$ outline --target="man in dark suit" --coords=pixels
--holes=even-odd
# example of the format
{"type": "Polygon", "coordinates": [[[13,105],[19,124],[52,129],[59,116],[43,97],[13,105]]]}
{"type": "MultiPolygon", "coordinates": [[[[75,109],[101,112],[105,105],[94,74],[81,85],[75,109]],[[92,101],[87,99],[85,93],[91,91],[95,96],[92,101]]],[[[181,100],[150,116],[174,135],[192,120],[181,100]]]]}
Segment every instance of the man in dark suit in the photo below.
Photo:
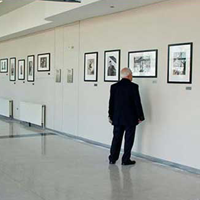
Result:
{"type": "Polygon", "coordinates": [[[138,85],[132,82],[132,73],[129,68],[125,68],[121,70],[121,74],[122,80],[117,83],[112,85],[110,90],[109,111],[109,119],[110,123],[114,125],[113,136],[109,159],[110,164],[115,164],[119,157],[123,136],[125,131],[125,138],[124,153],[122,159],[122,165],[131,165],[137,162],[130,160],[131,154],[131,150],[134,142],[136,126],[144,120],[144,116],[139,93],[138,85]]]}

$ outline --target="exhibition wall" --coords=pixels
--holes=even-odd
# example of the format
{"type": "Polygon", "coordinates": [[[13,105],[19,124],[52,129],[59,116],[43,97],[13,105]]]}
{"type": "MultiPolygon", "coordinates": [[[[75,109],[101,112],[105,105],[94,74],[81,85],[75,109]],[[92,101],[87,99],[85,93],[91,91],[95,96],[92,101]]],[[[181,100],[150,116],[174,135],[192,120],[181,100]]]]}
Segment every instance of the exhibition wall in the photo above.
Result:
{"type": "Polygon", "coordinates": [[[138,126],[136,139],[133,151],[154,157],[184,165],[200,169],[200,163],[195,154],[200,151],[200,134],[199,136],[200,125],[198,118],[200,110],[198,86],[200,83],[200,59],[199,55],[200,49],[200,39],[199,34],[200,28],[198,21],[200,17],[199,9],[200,5],[200,1],[196,0],[175,0],[152,5],[119,13],[86,20],[69,25],[42,32],[24,37],[0,43],[0,58],[7,58],[16,57],[17,60],[26,59],[28,55],[35,55],[37,61],[37,55],[43,53],[51,53],[51,68],[50,72],[37,72],[37,62],[36,66],[35,83],[19,81],[13,82],[9,81],[9,75],[4,74],[0,74],[0,97],[5,97],[14,100],[14,118],[19,119],[20,108],[19,107],[20,101],[24,101],[46,105],[47,111],[47,116],[46,127],[52,129],[88,139],[105,144],[110,144],[112,137],[112,127],[108,121],[108,107],[109,93],[111,82],[104,82],[104,51],[119,49],[121,50],[121,68],[128,66],[128,52],[153,49],[158,49],[158,74],[157,78],[134,78],[134,82],[139,84],[142,102],[146,120],[138,126]],[[188,42],[193,42],[192,84],[171,84],[167,83],[167,71],[168,49],[168,44],[185,43],[188,42]],[[88,52],[98,52],[99,57],[98,68],[98,82],[84,82],[84,54],[88,52]],[[61,69],[61,83],[55,83],[55,69],[61,69]],[[67,83],[67,69],[73,69],[73,83],[67,83]]]}

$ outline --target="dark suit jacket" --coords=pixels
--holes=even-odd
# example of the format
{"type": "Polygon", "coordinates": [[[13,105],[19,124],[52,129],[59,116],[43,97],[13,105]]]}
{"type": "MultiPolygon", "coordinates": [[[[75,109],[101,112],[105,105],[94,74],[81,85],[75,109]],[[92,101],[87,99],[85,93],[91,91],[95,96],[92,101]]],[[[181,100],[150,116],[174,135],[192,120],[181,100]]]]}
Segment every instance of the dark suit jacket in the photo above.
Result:
{"type": "Polygon", "coordinates": [[[117,83],[112,85],[111,88],[110,92],[109,109],[109,116],[112,121],[113,125],[137,125],[139,120],[143,121],[144,120],[144,116],[139,93],[138,85],[131,82],[131,81],[127,79],[123,79],[117,83]]]}

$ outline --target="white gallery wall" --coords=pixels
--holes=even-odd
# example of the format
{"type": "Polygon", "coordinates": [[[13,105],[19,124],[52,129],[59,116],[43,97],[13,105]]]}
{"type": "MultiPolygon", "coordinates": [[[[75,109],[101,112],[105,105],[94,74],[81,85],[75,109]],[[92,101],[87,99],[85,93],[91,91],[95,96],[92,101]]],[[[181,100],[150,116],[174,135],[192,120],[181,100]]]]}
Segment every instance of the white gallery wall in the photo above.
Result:
{"type": "Polygon", "coordinates": [[[27,59],[27,55],[36,55],[42,53],[51,53],[51,68],[50,75],[46,72],[36,72],[36,78],[34,84],[17,80],[15,84],[9,81],[9,77],[5,74],[0,74],[0,97],[6,97],[14,100],[14,118],[19,119],[19,105],[20,101],[25,101],[44,104],[47,106],[47,128],[53,129],[106,144],[110,144],[112,137],[112,127],[108,122],[107,114],[108,110],[109,90],[112,83],[104,82],[104,50],[121,49],[121,68],[127,66],[128,62],[128,52],[141,50],[158,49],[158,77],[153,79],[149,78],[139,78],[132,80],[139,84],[142,101],[146,120],[142,124],[138,126],[135,145],[133,150],[136,152],[177,163],[188,166],[200,169],[200,162],[197,158],[197,154],[200,150],[200,133],[199,135],[200,125],[199,120],[200,106],[199,102],[200,96],[199,90],[200,82],[200,36],[199,38],[200,27],[198,20],[200,17],[199,9],[200,5],[200,0],[173,0],[111,15],[81,21],[71,25],[54,29],[25,37],[0,43],[0,58],[7,58],[16,57],[17,59],[27,59]],[[167,84],[167,53],[168,44],[180,43],[193,42],[193,57],[192,84],[167,84]],[[84,52],[99,52],[99,58],[98,79],[97,86],[94,86],[94,82],[84,82],[84,52]],[[67,69],[74,69],[74,82],[71,84],[67,82],[67,69]],[[55,81],[55,69],[62,69],[62,83],[56,83],[55,81]],[[186,90],[186,86],[191,86],[193,90],[186,90]]]}

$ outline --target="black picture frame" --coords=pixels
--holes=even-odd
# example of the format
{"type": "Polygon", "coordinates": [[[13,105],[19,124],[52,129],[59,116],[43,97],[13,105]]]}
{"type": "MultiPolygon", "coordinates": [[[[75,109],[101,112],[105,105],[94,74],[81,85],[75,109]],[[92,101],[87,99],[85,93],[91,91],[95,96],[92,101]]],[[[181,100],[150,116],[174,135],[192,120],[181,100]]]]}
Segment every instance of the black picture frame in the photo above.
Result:
{"type": "Polygon", "coordinates": [[[27,57],[27,81],[30,82],[34,82],[35,80],[35,55],[30,55],[28,56],[27,57]],[[31,68],[30,63],[32,60],[32,66],[31,68]],[[31,71],[32,71],[32,75],[31,76],[31,71]],[[31,69],[32,67],[32,70],[31,69]]]}
{"type": "Polygon", "coordinates": [[[150,49],[150,50],[132,51],[128,52],[128,68],[130,68],[132,72],[133,77],[136,78],[157,78],[158,64],[158,49],[150,49]]]}
{"type": "Polygon", "coordinates": [[[8,58],[2,58],[4,59],[0,59],[0,73],[8,73],[8,58]],[[2,66],[3,64],[6,69],[3,69],[2,66]],[[5,67],[5,65],[6,65],[6,66],[5,67]]]}
{"type": "Polygon", "coordinates": [[[98,52],[88,52],[84,54],[84,81],[87,82],[97,82],[98,80],[98,52]]]}
{"type": "Polygon", "coordinates": [[[188,42],[186,43],[182,43],[172,44],[168,45],[168,59],[167,78],[167,83],[172,84],[192,84],[192,74],[193,54],[193,44],[192,42],[188,42]]]}
{"type": "Polygon", "coordinates": [[[16,81],[16,57],[11,57],[10,60],[10,68],[9,73],[10,71],[9,77],[10,81],[16,81]]]}
{"type": "Polygon", "coordinates": [[[47,72],[51,70],[51,54],[49,53],[44,53],[42,54],[38,54],[37,57],[37,71],[40,72],[47,72]]]}
{"type": "Polygon", "coordinates": [[[25,80],[25,59],[21,59],[19,60],[18,61],[18,80],[25,80]]]}
{"type": "Polygon", "coordinates": [[[121,57],[121,51],[120,49],[117,49],[113,50],[108,50],[104,51],[104,82],[118,82],[120,79],[120,75],[121,57]]]}

